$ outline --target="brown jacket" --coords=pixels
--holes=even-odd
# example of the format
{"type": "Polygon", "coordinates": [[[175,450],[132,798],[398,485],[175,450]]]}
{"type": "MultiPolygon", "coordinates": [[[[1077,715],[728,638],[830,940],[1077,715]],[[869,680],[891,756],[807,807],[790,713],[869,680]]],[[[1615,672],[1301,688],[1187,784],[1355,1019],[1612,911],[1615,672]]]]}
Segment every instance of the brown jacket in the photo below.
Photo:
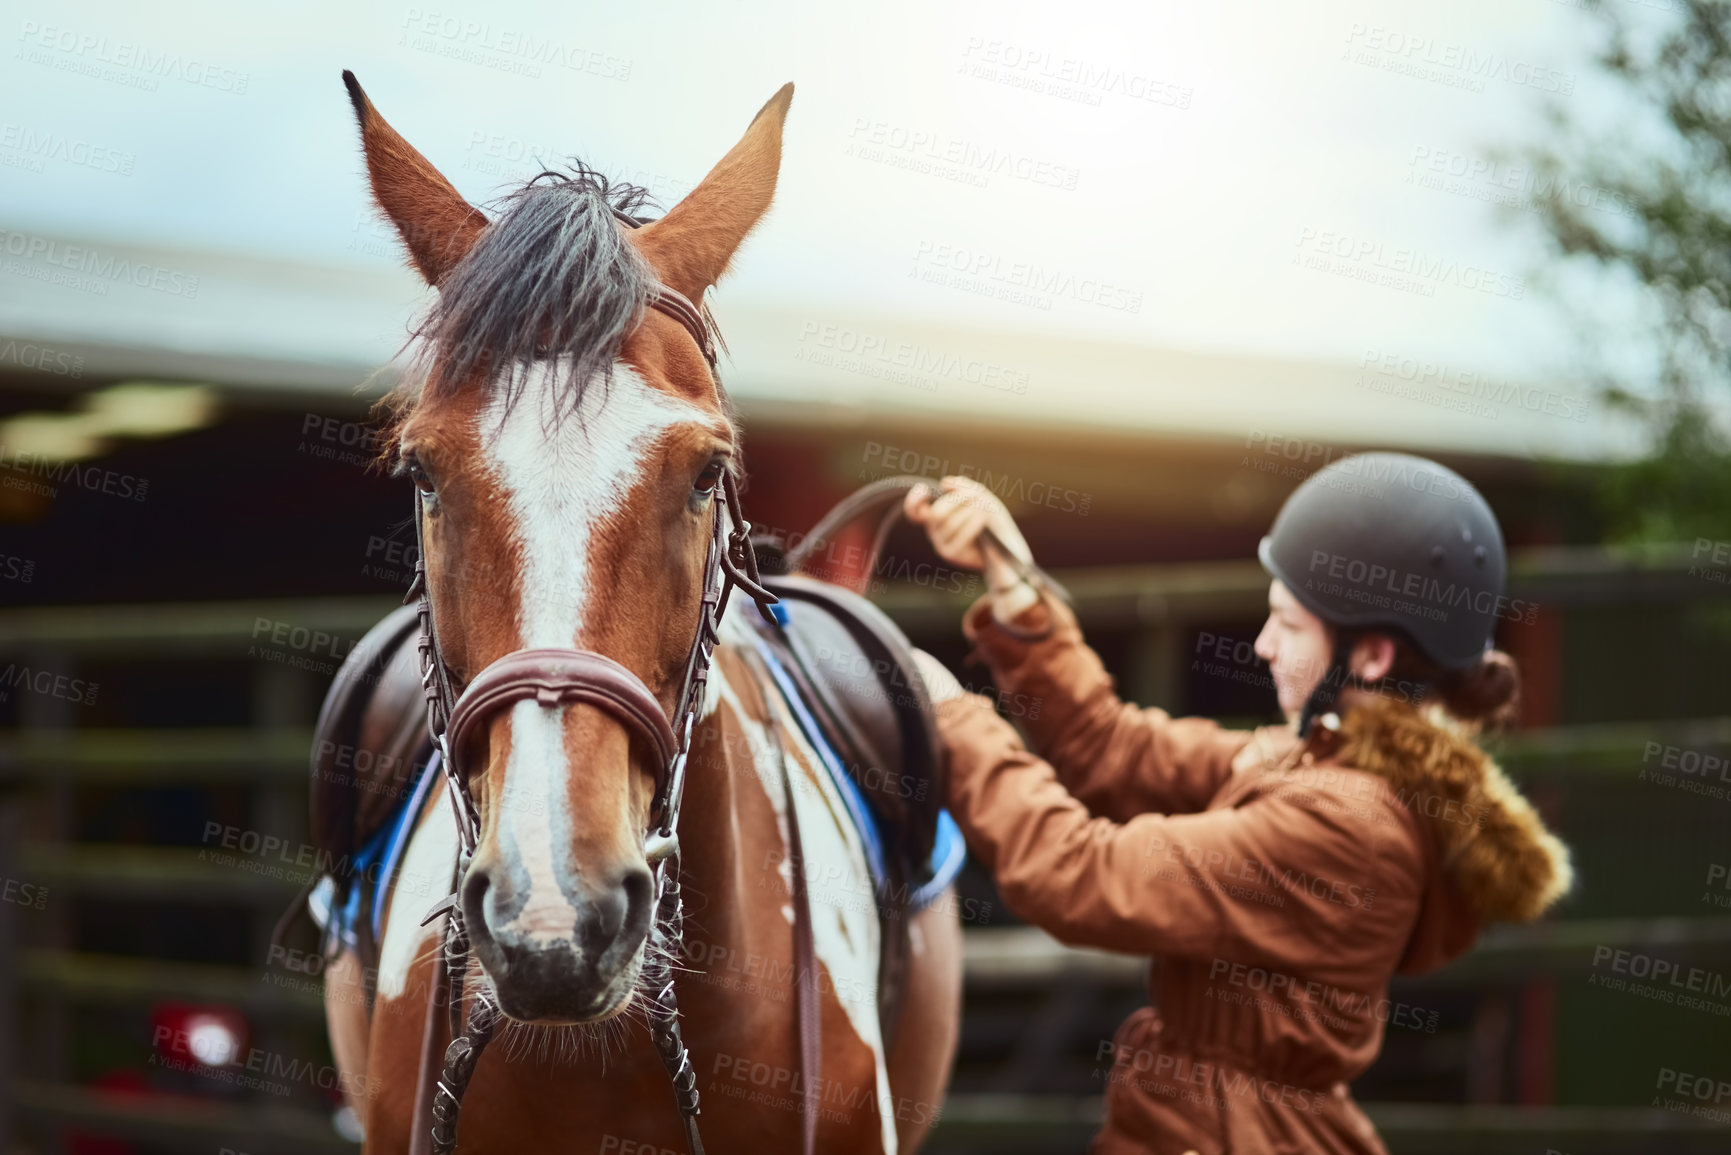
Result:
{"type": "Polygon", "coordinates": [[[1568,853],[1499,770],[1471,742],[1404,705],[1384,703],[1352,710],[1339,729],[1301,746],[1287,727],[1241,732],[1122,703],[1067,608],[1038,604],[1015,621],[1026,630],[1055,625],[1049,638],[1028,644],[999,629],[986,601],[971,609],[965,625],[1041,761],[981,697],[943,702],[938,715],[951,766],[951,806],[973,852],[992,870],[1008,907],[1066,943],[1154,956],[1150,984],[1156,1005],[1134,1013],[1099,1051],[1108,1118],[1092,1149],[1097,1153],[1380,1153],[1385,1149],[1346,1089],[1377,1055],[1385,1027],[1435,1031],[1434,1014],[1387,998],[1390,975],[1434,969],[1469,948],[1484,921],[1534,918],[1569,886],[1568,853]]]}

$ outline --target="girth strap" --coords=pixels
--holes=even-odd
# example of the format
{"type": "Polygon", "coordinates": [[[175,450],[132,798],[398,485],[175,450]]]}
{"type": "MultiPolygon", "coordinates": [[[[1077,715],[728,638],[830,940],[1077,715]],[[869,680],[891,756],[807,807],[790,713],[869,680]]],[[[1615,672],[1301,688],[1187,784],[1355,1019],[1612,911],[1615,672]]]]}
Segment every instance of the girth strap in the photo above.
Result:
{"type": "MultiPolygon", "coordinates": [[[[815,1155],[816,1133],[821,1097],[821,993],[817,977],[812,907],[799,824],[793,793],[792,776],[794,772],[783,750],[781,760],[787,807],[794,909],[794,962],[796,974],[802,1094],[802,1150],[805,1155],[815,1155]]],[[[780,749],[779,726],[771,725],[777,733],[776,742],[780,749]]]]}
{"type": "Polygon", "coordinates": [[[433,1140],[433,1099],[437,1092],[441,1055],[438,1043],[440,1037],[439,1012],[441,1001],[440,993],[446,987],[446,971],[443,948],[435,951],[423,1029],[422,1041],[417,1067],[416,1090],[411,1118],[409,1155],[431,1155],[433,1140]]]}
{"type": "Polygon", "coordinates": [[[768,712],[765,728],[773,744],[783,782],[787,820],[793,912],[794,962],[800,1057],[800,1073],[802,1104],[802,1155],[815,1155],[817,1126],[821,1102],[821,991],[818,975],[810,891],[792,779],[793,769],[788,757],[781,724],[774,702],[776,684],[762,657],[753,649],[742,650],[745,661],[756,671],[768,712]]]}

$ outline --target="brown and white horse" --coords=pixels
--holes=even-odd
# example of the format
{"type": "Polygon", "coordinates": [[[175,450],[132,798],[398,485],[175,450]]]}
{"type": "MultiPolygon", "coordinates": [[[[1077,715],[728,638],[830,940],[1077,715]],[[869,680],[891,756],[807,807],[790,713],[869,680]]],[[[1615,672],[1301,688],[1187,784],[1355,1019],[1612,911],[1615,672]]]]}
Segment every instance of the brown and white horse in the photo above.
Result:
{"type": "MultiPolygon", "coordinates": [[[[425,556],[439,646],[459,685],[505,653],[536,647],[594,650],[636,673],[670,715],[697,624],[718,477],[739,464],[739,429],[688,329],[642,304],[655,280],[699,302],[772,201],[792,85],[776,93],[706,180],[661,219],[636,230],[617,224],[612,210],[636,207],[588,170],[531,181],[490,220],[387,124],[351,80],[373,192],[439,299],[421,333],[422,368],[395,396],[394,452],[422,493],[425,556]]],[[[961,939],[953,902],[940,901],[913,919],[906,991],[891,1046],[880,1031],[875,995],[881,945],[863,845],[842,800],[780,698],[745,657],[751,602],[736,598],[724,624],[687,770],[680,835],[686,921],[676,988],[702,1100],[702,1139],[715,1153],[799,1151],[803,1109],[795,976],[789,804],[798,816],[820,978],[822,1045],[817,1148],[825,1153],[913,1151],[938,1115],[957,1037],[961,939]]],[[[612,714],[582,702],[542,705],[531,698],[491,715],[464,755],[481,820],[478,844],[459,888],[472,949],[469,989],[501,1007],[507,1022],[478,1065],[460,1116],[462,1152],[681,1152],[686,1144],[667,1075],[648,1039],[641,986],[655,911],[643,841],[655,778],[652,756],[612,714]]],[[[326,1000],[332,1043],[372,1153],[407,1151],[438,933],[420,920],[454,875],[460,849],[448,792],[434,791],[417,820],[387,911],[371,1012],[352,953],[328,969],[326,1000]]]]}

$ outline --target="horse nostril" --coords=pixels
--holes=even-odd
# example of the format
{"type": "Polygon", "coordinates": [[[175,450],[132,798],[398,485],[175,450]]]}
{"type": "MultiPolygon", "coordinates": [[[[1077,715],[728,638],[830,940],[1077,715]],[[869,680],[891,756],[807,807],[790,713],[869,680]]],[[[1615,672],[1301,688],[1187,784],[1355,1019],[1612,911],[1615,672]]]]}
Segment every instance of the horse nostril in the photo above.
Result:
{"type": "Polygon", "coordinates": [[[651,893],[652,876],[648,868],[636,868],[627,871],[621,884],[626,896],[628,922],[634,925],[640,916],[646,922],[654,897],[651,893]]]}
{"type": "Polygon", "coordinates": [[[485,903],[491,887],[491,879],[487,869],[477,864],[472,864],[464,876],[461,886],[460,902],[466,930],[471,942],[490,941],[491,937],[487,925],[485,903]]]}
{"type": "Polygon", "coordinates": [[[591,897],[588,916],[583,921],[581,933],[584,950],[592,957],[599,957],[623,939],[634,943],[646,932],[649,918],[651,875],[645,867],[626,869],[614,886],[600,890],[591,897]]]}
{"type": "Polygon", "coordinates": [[[648,868],[635,868],[627,871],[621,882],[621,889],[625,897],[626,911],[622,932],[634,943],[646,937],[654,912],[655,896],[652,892],[652,876],[648,868]]]}

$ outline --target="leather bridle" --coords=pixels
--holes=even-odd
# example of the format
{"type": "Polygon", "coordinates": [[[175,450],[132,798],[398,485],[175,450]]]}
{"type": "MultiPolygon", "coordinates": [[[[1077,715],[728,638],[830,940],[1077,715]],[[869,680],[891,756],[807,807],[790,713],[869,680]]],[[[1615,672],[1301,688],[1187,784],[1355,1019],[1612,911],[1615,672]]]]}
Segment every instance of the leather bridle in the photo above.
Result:
{"type": "MultiPolygon", "coordinates": [[[[640,677],[614,660],[593,651],[547,648],[516,650],[489,664],[458,692],[439,646],[426,570],[422,492],[417,485],[415,517],[418,552],[415,575],[404,602],[418,598],[420,667],[429,729],[450,795],[462,850],[456,875],[459,882],[477,848],[481,827],[464,760],[472,738],[496,714],[526,700],[546,709],[577,701],[606,711],[648,750],[656,775],[643,854],[653,870],[657,928],[677,942],[682,915],[678,878],[678,823],[689,751],[723,617],[733,588],[744,590],[766,618],[777,599],[760,581],[734,474],[729,467],[714,490],[712,527],[706,555],[700,615],[671,718],[640,677]]],[[[457,1112],[474,1065],[497,1025],[498,1010],[477,1000],[464,1020],[462,989],[469,945],[458,896],[460,886],[431,910],[422,924],[448,913],[445,948],[440,957],[450,988],[450,1043],[436,1091],[431,1095],[431,1150],[441,1155],[455,1151],[457,1112]]],[[[699,1107],[695,1076],[681,1037],[670,969],[660,952],[649,952],[644,974],[655,994],[650,1010],[652,1036],[671,1077],[692,1155],[703,1153],[695,1122],[699,1107]]],[[[695,341],[714,377],[716,365],[715,337],[702,312],[686,296],[664,285],[654,284],[646,304],[679,323],[695,341]]],[[[621,224],[634,228],[644,223],[615,209],[621,224]]],[[[428,1133],[416,1117],[415,1151],[428,1133]]],[[[726,399],[718,377],[715,389],[726,399]]]]}

